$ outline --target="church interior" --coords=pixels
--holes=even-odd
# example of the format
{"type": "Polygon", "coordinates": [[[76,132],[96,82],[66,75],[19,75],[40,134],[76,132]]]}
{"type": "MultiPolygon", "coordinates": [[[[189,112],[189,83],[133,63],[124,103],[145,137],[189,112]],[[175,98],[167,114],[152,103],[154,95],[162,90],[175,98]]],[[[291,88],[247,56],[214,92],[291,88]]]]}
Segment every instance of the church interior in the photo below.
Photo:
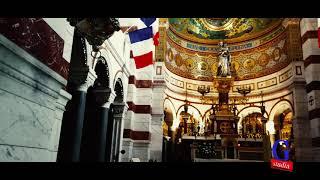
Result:
{"type": "Polygon", "coordinates": [[[285,140],[289,143],[280,147],[289,150],[289,160],[295,162],[320,162],[320,18],[155,18],[151,21],[147,18],[0,18],[0,162],[197,162],[269,162],[273,157],[273,146],[280,140],[285,140]],[[136,32],[149,29],[153,36],[150,40],[146,38],[146,33],[138,37],[136,32]]]}

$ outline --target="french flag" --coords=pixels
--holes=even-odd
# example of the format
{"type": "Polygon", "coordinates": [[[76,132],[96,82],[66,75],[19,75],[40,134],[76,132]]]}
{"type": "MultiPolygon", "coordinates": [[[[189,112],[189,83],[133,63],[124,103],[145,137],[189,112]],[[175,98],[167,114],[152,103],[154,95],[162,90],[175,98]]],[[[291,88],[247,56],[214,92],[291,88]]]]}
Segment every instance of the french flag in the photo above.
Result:
{"type": "Polygon", "coordinates": [[[159,31],[158,33],[159,27],[159,22],[158,18],[140,18],[140,19],[144,24],[147,27],[152,27],[153,35],[154,45],[157,46],[159,45],[159,40],[158,42],[159,36],[159,31]]]}
{"type": "Polygon", "coordinates": [[[143,26],[138,27],[138,30],[130,32],[129,33],[129,39],[130,37],[132,55],[135,61],[136,67],[138,69],[143,68],[152,64],[153,64],[153,56],[154,46],[159,44],[158,39],[159,35],[158,30],[158,25],[157,18],[141,18],[139,19],[143,22],[143,26]]]}

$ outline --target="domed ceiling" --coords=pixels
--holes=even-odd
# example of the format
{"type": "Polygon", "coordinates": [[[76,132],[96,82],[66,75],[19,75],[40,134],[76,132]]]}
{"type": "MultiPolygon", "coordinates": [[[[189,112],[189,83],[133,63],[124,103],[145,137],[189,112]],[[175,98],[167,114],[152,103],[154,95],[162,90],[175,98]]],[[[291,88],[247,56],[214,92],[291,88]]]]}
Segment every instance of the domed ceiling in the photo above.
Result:
{"type": "Polygon", "coordinates": [[[288,58],[288,35],[282,25],[283,19],[278,18],[274,19],[270,18],[169,18],[169,28],[166,33],[165,54],[165,64],[168,70],[175,74],[185,78],[206,81],[212,81],[217,72],[217,60],[218,42],[222,41],[226,42],[231,54],[232,69],[235,80],[244,80],[256,78],[268,75],[278,71],[290,64],[290,58],[288,58]]]}
{"type": "Polygon", "coordinates": [[[232,43],[249,40],[257,37],[267,33],[272,30],[280,24],[282,20],[278,18],[169,18],[169,22],[171,30],[181,37],[191,41],[202,43],[212,44],[217,42],[223,40],[228,43],[232,43]]]}

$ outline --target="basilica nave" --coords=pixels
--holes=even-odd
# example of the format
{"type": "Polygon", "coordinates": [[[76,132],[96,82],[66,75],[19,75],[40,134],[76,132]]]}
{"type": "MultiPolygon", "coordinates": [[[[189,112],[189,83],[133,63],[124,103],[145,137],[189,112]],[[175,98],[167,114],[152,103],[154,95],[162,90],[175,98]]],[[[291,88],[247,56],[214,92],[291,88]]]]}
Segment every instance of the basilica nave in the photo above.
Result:
{"type": "Polygon", "coordinates": [[[320,101],[319,97],[320,81],[320,57],[319,18],[0,18],[0,161],[13,162],[157,162],[269,162],[273,157],[272,150],[275,144],[282,140],[286,140],[287,144],[280,147],[289,150],[289,159],[294,162],[320,161],[320,101]]]}

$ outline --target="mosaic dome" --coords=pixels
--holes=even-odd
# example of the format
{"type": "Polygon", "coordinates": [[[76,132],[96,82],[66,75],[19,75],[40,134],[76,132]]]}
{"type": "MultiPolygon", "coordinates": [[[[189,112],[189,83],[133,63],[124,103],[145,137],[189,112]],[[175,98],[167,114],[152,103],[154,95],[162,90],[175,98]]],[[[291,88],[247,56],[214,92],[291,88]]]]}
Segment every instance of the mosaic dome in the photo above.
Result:
{"type": "Polygon", "coordinates": [[[217,59],[218,43],[222,41],[226,42],[231,54],[233,75],[236,80],[244,80],[262,77],[278,71],[290,64],[290,59],[288,56],[288,36],[282,23],[284,19],[278,18],[169,18],[169,28],[166,33],[165,56],[165,62],[167,69],[179,76],[190,79],[206,81],[212,81],[217,72],[217,59]]]}
{"type": "Polygon", "coordinates": [[[256,38],[270,32],[276,28],[281,24],[282,19],[276,18],[169,18],[170,29],[175,33],[184,39],[199,43],[214,44],[219,41],[223,40],[228,43],[234,43],[238,42],[245,41],[256,38]]]}

